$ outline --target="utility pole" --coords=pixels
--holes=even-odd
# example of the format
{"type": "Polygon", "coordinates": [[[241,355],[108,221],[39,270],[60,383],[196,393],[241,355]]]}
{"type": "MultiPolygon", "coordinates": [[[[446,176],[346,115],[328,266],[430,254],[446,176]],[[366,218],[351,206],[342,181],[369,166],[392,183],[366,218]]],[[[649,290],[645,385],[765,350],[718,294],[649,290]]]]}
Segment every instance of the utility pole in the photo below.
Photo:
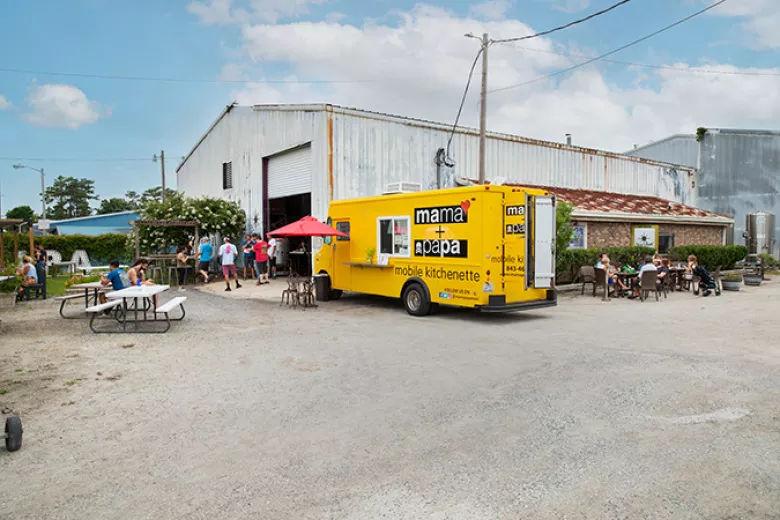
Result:
{"type": "Polygon", "coordinates": [[[155,154],[153,157],[153,162],[157,162],[159,159],[161,163],[162,187],[161,200],[164,205],[166,197],[166,189],[165,166],[165,162],[164,149],[159,157],[155,154]]]}
{"type": "Polygon", "coordinates": [[[488,50],[490,43],[488,33],[484,33],[482,39],[482,82],[481,91],[480,114],[480,136],[479,159],[479,184],[485,184],[486,176],[485,168],[486,162],[486,126],[487,110],[486,103],[487,99],[488,73],[488,50]]]}
{"type": "Polygon", "coordinates": [[[42,205],[43,215],[42,213],[43,221],[47,219],[46,197],[45,192],[45,179],[44,168],[40,168],[41,178],[41,187],[42,201],[42,205]]]}

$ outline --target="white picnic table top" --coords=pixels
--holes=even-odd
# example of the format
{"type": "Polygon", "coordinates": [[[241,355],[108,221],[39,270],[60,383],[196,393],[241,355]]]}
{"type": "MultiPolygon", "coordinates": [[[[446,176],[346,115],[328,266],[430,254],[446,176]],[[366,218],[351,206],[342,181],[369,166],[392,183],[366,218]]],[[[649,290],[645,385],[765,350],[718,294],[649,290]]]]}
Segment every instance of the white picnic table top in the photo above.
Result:
{"type": "Polygon", "coordinates": [[[4,282],[8,280],[10,280],[15,278],[17,277],[11,276],[0,276],[0,282],[4,282]]]}
{"type": "Polygon", "coordinates": [[[107,298],[112,299],[148,298],[166,291],[170,289],[170,285],[142,285],[140,286],[134,286],[107,294],[107,298]]]}
{"type": "Polygon", "coordinates": [[[110,288],[110,284],[108,285],[104,285],[100,282],[90,282],[88,283],[74,284],[67,290],[84,290],[97,289],[106,288],[106,289],[110,288]]]}

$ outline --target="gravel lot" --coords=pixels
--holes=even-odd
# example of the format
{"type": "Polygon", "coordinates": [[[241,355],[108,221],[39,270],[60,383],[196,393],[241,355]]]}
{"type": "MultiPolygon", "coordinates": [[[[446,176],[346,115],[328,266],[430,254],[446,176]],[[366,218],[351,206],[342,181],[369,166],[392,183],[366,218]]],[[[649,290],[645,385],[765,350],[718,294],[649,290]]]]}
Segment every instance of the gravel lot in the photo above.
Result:
{"type": "Polygon", "coordinates": [[[708,299],[675,293],[662,303],[565,297],[557,309],[496,316],[449,310],[425,319],[408,318],[397,302],[355,296],[304,313],[261,301],[230,299],[190,290],[187,319],[164,336],[92,336],[85,321],[58,319],[54,302],[20,307],[4,315],[0,339],[0,391],[0,405],[21,414],[26,429],[23,450],[10,454],[0,448],[0,517],[19,519],[228,519],[536,519],[780,519],[780,322],[777,317],[780,283],[768,285],[708,299]]]}

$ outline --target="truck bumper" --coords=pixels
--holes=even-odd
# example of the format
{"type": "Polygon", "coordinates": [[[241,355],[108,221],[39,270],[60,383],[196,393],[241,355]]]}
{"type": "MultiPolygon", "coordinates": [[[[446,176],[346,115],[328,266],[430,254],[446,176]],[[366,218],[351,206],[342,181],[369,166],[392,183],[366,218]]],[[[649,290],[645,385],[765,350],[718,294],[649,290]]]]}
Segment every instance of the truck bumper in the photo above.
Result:
{"type": "Polygon", "coordinates": [[[521,302],[512,302],[506,303],[506,296],[491,296],[488,305],[475,307],[482,312],[511,312],[536,309],[549,307],[553,307],[557,305],[557,292],[554,288],[547,291],[547,297],[543,300],[533,300],[521,302]]]}

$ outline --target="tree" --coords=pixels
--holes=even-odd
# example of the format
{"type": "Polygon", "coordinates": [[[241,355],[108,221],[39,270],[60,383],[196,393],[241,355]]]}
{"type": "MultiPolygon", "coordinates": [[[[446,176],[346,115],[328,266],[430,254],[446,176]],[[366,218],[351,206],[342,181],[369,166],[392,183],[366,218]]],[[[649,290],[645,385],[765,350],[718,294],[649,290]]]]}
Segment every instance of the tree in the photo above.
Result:
{"type": "Polygon", "coordinates": [[[88,179],[58,176],[50,187],[46,188],[46,199],[49,206],[47,217],[57,220],[89,216],[92,212],[90,201],[98,199],[94,190],[94,181],[88,179]]]}
{"type": "Polygon", "coordinates": [[[14,208],[13,208],[6,213],[6,218],[11,219],[21,219],[27,222],[32,221],[37,221],[37,218],[35,214],[33,209],[29,206],[19,206],[14,208]]]}
{"type": "Polygon", "coordinates": [[[135,210],[138,206],[133,202],[124,198],[111,198],[101,200],[100,206],[97,210],[97,214],[101,215],[135,210]]]}
{"type": "MultiPolygon", "coordinates": [[[[126,196],[130,199],[130,195],[133,195],[138,207],[145,207],[151,202],[162,202],[162,186],[158,186],[146,190],[139,196],[133,191],[128,192],[126,196]]],[[[170,199],[178,195],[177,191],[166,187],[165,195],[166,193],[166,199],[170,199]]]]}
{"type": "Polygon", "coordinates": [[[568,248],[570,241],[572,240],[573,228],[571,221],[571,216],[574,208],[572,204],[558,200],[556,206],[556,254],[562,256],[568,248]]]}

